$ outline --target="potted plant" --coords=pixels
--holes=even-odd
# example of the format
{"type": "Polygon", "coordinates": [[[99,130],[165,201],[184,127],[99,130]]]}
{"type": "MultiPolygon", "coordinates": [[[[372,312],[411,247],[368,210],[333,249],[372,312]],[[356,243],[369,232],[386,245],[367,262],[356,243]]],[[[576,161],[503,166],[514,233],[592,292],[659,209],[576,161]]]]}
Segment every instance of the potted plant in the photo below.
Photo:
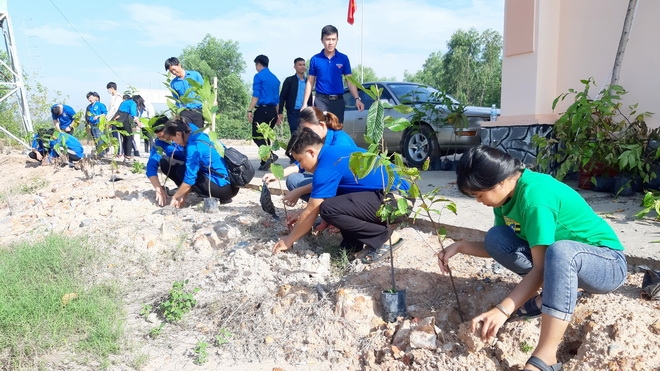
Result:
{"type": "Polygon", "coordinates": [[[611,85],[601,90],[595,98],[591,98],[590,91],[595,84],[593,78],[580,81],[584,86],[581,91],[571,89],[554,100],[552,106],[554,111],[559,102],[569,98],[574,100],[555,123],[551,136],[534,136],[533,141],[538,147],[537,165],[540,170],[552,172],[560,180],[570,173],[579,172],[578,186],[590,190],[593,183],[597,183],[597,176],[611,177],[623,171],[633,176],[639,176],[644,180],[649,179],[651,167],[646,149],[650,132],[643,120],[651,114],[647,112],[636,114],[636,104],[629,106],[629,113],[622,112],[622,96],[627,93],[620,85],[611,85]]]}

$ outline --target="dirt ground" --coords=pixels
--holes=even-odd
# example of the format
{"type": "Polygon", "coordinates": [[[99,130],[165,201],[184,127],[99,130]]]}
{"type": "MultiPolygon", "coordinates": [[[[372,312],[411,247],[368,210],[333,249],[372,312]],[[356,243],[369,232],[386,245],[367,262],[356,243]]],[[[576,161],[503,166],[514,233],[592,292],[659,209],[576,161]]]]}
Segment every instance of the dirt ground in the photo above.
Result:
{"type": "MultiPolygon", "coordinates": [[[[154,193],[143,173],[133,174],[129,166],[120,165],[115,172],[107,162],[86,165],[84,171],[66,167],[34,166],[20,150],[1,148],[0,165],[5,176],[1,177],[0,238],[4,246],[20,240],[32,240],[51,233],[88,237],[89,242],[105,253],[106,260],[89,279],[93,282],[116,281],[122,289],[127,324],[120,354],[111,356],[109,370],[403,370],[520,370],[537,342],[539,319],[507,321],[494,341],[484,345],[474,339],[461,324],[498,303],[519,279],[490,260],[458,256],[451,261],[461,312],[449,277],[440,275],[434,255],[440,247],[437,237],[424,228],[408,225],[401,228],[404,244],[394,255],[396,288],[406,289],[408,318],[389,324],[382,320],[380,293],[391,288],[390,260],[366,266],[358,261],[345,262],[331,255],[341,239],[338,234],[307,235],[289,252],[273,255],[270,248],[287,231],[283,224],[261,210],[258,190],[242,189],[231,204],[222,205],[217,213],[203,213],[201,198],[191,197],[189,205],[180,210],[155,206],[154,193]],[[151,314],[140,315],[145,305],[159,306],[175,280],[189,280],[186,288],[199,288],[196,307],[176,324],[165,324],[157,337],[148,335],[164,321],[154,309],[151,314]],[[210,344],[208,361],[196,366],[194,346],[202,340],[210,344]]],[[[559,354],[565,370],[660,370],[660,303],[640,299],[641,274],[632,266],[626,285],[607,295],[582,295],[559,354]]],[[[98,370],[100,361],[76,354],[73,347],[64,347],[39,356],[34,362],[46,370],[98,370]]],[[[280,196],[272,196],[280,218],[285,215],[280,196]]],[[[448,236],[457,239],[471,236],[448,236]]]]}

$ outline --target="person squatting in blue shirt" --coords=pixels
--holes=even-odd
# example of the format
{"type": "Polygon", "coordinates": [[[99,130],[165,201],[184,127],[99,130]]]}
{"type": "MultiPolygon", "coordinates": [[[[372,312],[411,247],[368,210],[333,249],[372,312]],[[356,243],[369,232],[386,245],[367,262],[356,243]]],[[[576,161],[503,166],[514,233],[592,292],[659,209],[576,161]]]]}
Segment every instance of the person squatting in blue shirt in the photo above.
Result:
{"type": "MultiPolygon", "coordinates": [[[[274,253],[291,248],[293,244],[310,230],[318,215],[327,223],[338,228],[343,238],[341,246],[350,252],[359,251],[366,244],[366,252],[363,263],[371,263],[386,255],[390,247],[387,241],[393,241],[392,247],[398,247],[403,241],[376,215],[384,200],[395,202],[393,195],[385,195],[383,181],[387,184],[389,177],[383,164],[377,167],[365,177],[358,180],[348,167],[351,153],[367,151],[358,147],[327,145],[312,129],[303,127],[299,131],[296,141],[291,145],[291,153],[301,166],[314,174],[311,194],[306,208],[296,212],[290,212],[287,217],[287,224],[294,227],[290,234],[277,242],[272,249],[274,253]]],[[[391,193],[409,190],[409,184],[395,175],[391,193]]],[[[398,218],[404,220],[408,215],[398,218]]]]}
{"type": "Polygon", "coordinates": [[[162,169],[179,187],[177,191],[172,197],[170,205],[178,208],[182,207],[188,195],[192,191],[201,196],[218,198],[222,204],[229,203],[238,192],[240,188],[231,186],[228,176],[225,160],[218,152],[208,135],[199,130],[193,131],[184,118],[176,118],[167,122],[164,129],[166,137],[185,149],[186,155],[185,162],[174,159],[170,160],[168,169],[162,169]]]}
{"type": "Polygon", "coordinates": [[[184,70],[181,65],[180,61],[175,57],[170,57],[164,62],[165,70],[175,76],[170,83],[170,87],[173,92],[173,96],[176,100],[177,107],[186,109],[179,112],[179,116],[186,119],[187,122],[191,122],[195,125],[200,128],[204,126],[204,119],[202,113],[202,104],[197,94],[193,91],[192,86],[188,80],[193,80],[203,86],[204,80],[199,72],[191,70],[184,70]],[[182,100],[187,101],[182,103],[182,100]]]}
{"type": "Polygon", "coordinates": [[[84,150],[82,145],[78,139],[67,133],[57,132],[52,129],[39,129],[33,138],[32,145],[32,149],[28,156],[32,159],[39,161],[43,164],[44,159],[49,162],[53,158],[57,158],[63,155],[67,155],[70,163],[78,161],[84,157],[84,150]]]}

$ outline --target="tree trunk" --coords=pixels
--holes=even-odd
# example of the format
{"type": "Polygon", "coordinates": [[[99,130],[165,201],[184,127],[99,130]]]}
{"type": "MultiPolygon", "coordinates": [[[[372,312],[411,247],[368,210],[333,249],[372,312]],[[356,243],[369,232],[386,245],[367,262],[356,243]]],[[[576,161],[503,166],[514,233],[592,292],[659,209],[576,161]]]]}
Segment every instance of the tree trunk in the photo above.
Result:
{"type": "Polygon", "coordinates": [[[625,50],[626,46],[629,36],[630,30],[633,23],[637,7],[638,0],[629,0],[629,2],[621,36],[615,59],[610,85],[618,85],[619,76],[625,50]]]}

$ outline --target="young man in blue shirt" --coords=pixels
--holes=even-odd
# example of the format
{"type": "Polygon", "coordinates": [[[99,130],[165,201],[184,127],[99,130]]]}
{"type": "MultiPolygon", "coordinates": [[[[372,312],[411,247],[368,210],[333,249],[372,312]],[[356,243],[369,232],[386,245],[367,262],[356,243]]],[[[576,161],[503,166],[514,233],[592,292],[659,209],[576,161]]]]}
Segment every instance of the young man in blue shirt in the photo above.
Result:
{"type": "MultiPolygon", "coordinates": [[[[291,152],[302,167],[314,174],[311,194],[306,208],[300,211],[290,211],[287,216],[287,225],[294,225],[290,234],[277,242],[273,248],[274,253],[291,248],[293,244],[310,230],[318,215],[328,224],[337,227],[341,232],[343,239],[341,246],[349,250],[361,250],[364,244],[368,248],[363,263],[371,263],[386,255],[390,248],[389,243],[391,239],[393,248],[400,246],[402,239],[377,216],[377,211],[384,202],[396,202],[393,197],[389,197],[384,194],[383,190],[388,183],[388,173],[383,165],[373,169],[368,175],[358,180],[350,170],[349,165],[350,154],[354,152],[365,152],[366,150],[352,146],[334,146],[326,144],[311,128],[303,127],[291,147],[291,152]]],[[[409,184],[395,175],[392,184],[391,192],[405,191],[409,189],[409,184]]]]}
{"type": "MultiPolygon", "coordinates": [[[[258,125],[262,123],[268,123],[271,128],[278,122],[279,99],[279,90],[280,82],[274,74],[268,69],[269,61],[268,57],[264,55],[258,55],[254,61],[257,72],[254,77],[252,98],[247,113],[247,118],[252,124],[252,136],[254,142],[258,147],[271,144],[263,138],[262,134],[257,132],[258,125]]],[[[276,161],[277,157],[273,152],[267,160],[261,159],[261,164],[258,170],[268,170],[270,163],[276,161]]]]}
{"type": "Polygon", "coordinates": [[[88,126],[90,134],[91,134],[96,145],[97,150],[97,154],[103,154],[98,151],[100,145],[104,144],[100,139],[102,134],[100,129],[98,126],[100,121],[100,117],[108,113],[106,106],[100,102],[100,95],[96,92],[89,92],[86,96],[90,103],[87,107],[86,111],[85,120],[88,126]]]}
{"type": "Polygon", "coordinates": [[[70,133],[72,130],[73,117],[76,113],[73,108],[65,104],[56,104],[51,107],[51,113],[53,121],[54,126],[57,131],[70,133]]]}
{"type": "Polygon", "coordinates": [[[131,154],[140,155],[134,147],[133,130],[133,125],[138,126],[142,124],[139,120],[136,103],[131,98],[128,94],[123,96],[124,101],[120,105],[114,120],[121,122],[124,125],[120,128],[124,133],[120,133],[122,146],[123,147],[125,159],[129,161],[132,160],[131,154]]]}
{"type": "MultiPolygon", "coordinates": [[[[310,66],[303,101],[305,102],[302,108],[307,107],[307,100],[311,97],[312,91],[315,87],[316,92],[314,105],[323,111],[331,112],[339,118],[339,122],[343,124],[344,116],[345,102],[343,98],[344,91],[343,82],[343,76],[351,76],[351,68],[349,58],[335,49],[338,42],[338,32],[337,28],[331,25],[326,25],[321,32],[321,39],[324,49],[310,59],[310,66]]],[[[351,94],[356,100],[356,106],[359,112],[363,110],[364,106],[360,99],[358,92],[357,87],[347,81],[347,85],[351,94]]]]}
{"type": "MultiPolygon", "coordinates": [[[[303,100],[307,78],[306,75],[307,67],[303,58],[298,57],[294,61],[295,74],[286,78],[282,84],[282,89],[280,93],[280,97],[278,113],[278,122],[283,122],[283,111],[286,107],[287,120],[290,130],[292,136],[289,144],[294,140],[294,134],[298,128],[299,122],[300,111],[303,106],[303,100]]],[[[287,153],[291,164],[295,161],[291,155],[287,153]]],[[[311,95],[307,101],[307,105],[312,105],[311,95]]],[[[288,151],[289,145],[286,146],[288,151]]]]}
{"type": "Polygon", "coordinates": [[[177,57],[170,57],[165,62],[165,70],[171,73],[175,76],[170,83],[171,90],[173,90],[173,96],[178,99],[176,103],[177,107],[185,109],[179,113],[180,117],[184,118],[187,122],[191,122],[195,125],[200,128],[204,127],[204,119],[202,113],[202,104],[197,94],[192,91],[187,91],[192,88],[188,80],[190,79],[200,84],[204,84],[204,80],[199,72],[192,70],[184,70],[181,65],[177,57]],[[187,100],[191,99],[193,101],[185,102],[180,102],[181,97],[187,100]]]}

